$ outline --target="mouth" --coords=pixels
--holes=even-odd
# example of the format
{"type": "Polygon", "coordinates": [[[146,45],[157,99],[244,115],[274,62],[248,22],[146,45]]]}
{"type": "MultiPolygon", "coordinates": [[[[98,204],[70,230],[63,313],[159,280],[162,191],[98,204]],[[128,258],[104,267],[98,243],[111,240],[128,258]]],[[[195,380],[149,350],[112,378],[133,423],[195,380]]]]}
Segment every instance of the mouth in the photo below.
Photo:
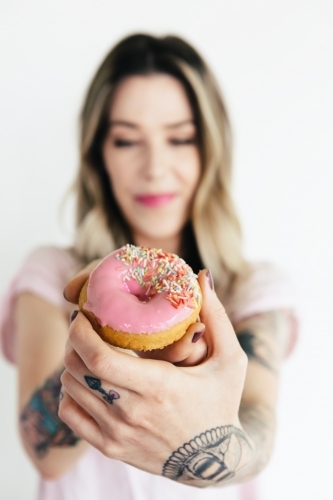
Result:
{"type": "Polygon", "coordinates": [[[145,206],[150,207],[162,207],[166,205],[175,198],[175,194],[171,193],[165,193],[161,194],[157,194],[153,195],[149,194],[145,195],[139,195],[135,196],[135,200],[139,203],[145,206]]]}

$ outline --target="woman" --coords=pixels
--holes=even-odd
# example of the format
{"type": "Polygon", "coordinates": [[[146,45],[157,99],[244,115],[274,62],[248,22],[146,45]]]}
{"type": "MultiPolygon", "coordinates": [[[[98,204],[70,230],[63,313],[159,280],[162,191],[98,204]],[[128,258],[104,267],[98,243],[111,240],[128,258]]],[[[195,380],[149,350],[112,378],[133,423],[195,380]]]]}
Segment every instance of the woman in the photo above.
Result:
{"type": "Polygon", "coordinates": [[[88,91],[81,117],[81,161],[75,188],[77,196],[77,231],[72,249],[42,248],[32,253],[14,281],[6,305],[2,331],[5,354],[19,366],[20,430],[24,446],[43,477],[40,493],[40,499],[109,498],[236,498],[240,490],[236,485],[257,475],[266,464],[272,451],[279,365],[292,343],[292,300],[286,281],[272,265],[247,265],[241,253],[240,230],[230,193],[231,151],[229,123],[224,105],[214,78],[197,52],[180,38],[134,35],[123,40],[108,54],[95,76],[88,91]],[[127,242],[150,247],[159,247],[182,256],[192,267],[199,274],[204,301],[200,321],[190,327],[183,339],[164,350],[150,353],[143,359],[110,349],[93,331],[87,320],[62,298],[62,290],[69,279],[88,264],[66,287],[64,294],[68,301],[76,303],[80,289],[97,260],[127,242]],[[105,391],[119,395],[116,401],[104,402],[102,396],[105,391]],[[97,379],[99,390],[88,385],[86,376],[97,379]],[[68,314],[72,320],[68,336],[68,314]]]}

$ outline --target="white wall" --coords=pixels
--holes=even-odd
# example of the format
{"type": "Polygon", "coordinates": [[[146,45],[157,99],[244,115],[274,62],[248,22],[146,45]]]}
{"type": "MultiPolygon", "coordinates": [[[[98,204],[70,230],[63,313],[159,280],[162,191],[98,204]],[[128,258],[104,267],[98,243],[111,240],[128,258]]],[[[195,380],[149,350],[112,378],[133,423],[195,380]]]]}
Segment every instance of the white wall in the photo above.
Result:
{"type": "MultiPolygon", "coordinates": [[[[1,137],[0,159],[1,171],[0,194],[1,231],[0,292],[4,292],[15,270],[30,249],[44,243],[62,244],[70,241],[70,231],[64,234],[58,225],[58,208],[62,196],[74,175],[77,161],[76,144],[76,120],[85,88],[97,65],[110,46],[125,34],[140,30],[157,34],[172,32],[188,38],[206,57],[220,80],[229,106],[235,133],[235,195],[244,227],[247,253],[250,258],[272,260],[283,265],[294,279],[299,291],[301,318],[301,337],[295,354],[286,364],[283,372],[279,416],[280,424],[274,458],[262,476],[262,491],[264,500],[333,499],[331,478],[333,405],[332,400],[332,331],[330,310],[333,302],[332,230],[333,132],[333,59],[333,2],[323,0],[208,0],[204,2],[136,0],[29,0],[1,0],[0,15],[1,79],[0,83],[1,137]]],[[[15,412],[15,369],[0,359],[1,412],[0,417],[0,499],[35,499],[35,474],[20,448],[16,435],[15,412]]]]}

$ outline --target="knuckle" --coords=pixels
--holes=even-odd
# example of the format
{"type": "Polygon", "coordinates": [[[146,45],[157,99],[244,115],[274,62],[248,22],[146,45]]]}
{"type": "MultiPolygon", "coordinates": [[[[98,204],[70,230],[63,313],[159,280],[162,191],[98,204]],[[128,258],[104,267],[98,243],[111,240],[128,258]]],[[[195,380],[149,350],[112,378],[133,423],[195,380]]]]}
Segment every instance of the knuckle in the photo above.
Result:
{"type": "Polygon", "coordinates": [[[72,389],[74,384],[73,385],[74,380],[73,376],[66,370],[65,370],[62,375],[61,378],[61,383],[63,387],[67,392],[71,392],[72,389]]]}
{"type": "Polygon", "coordinates": [[[72,343],[74,338],[76,337],[77,333],[77,327],[74,321],[73,323],[71,323],[68,334],[68,339],[70,343],[72,343]]]}
{"type": "Polygon", "coordinates": [[[67,370],[71,371],[75,370],[76,367],[77,369],[78,362],[77,355],[74,349],[70,349],[65,353],[64,360],[64,366],[65,366],[67,370]]]}
{"type": "Polygon", "coordinates": [[[241,372],[246,372],[247,367],[248,363],[248,358],[246,354],[241,348],[237,348],[233,354],[230,360],[231,363],[234,368],[241,372]]]}
{"type": "Polygon", "coordinates": [[[68,424],[70,420],[70,416],[71,414],[69,404],[65,402],[67,401],[62,401],[60,405],[59,404],[58,415],[59,417],[63,422],[68,424]]]}
{"type": "Polygon", "coordinates": [[[149,389],[149,395],[152,400],[159,404],[165,401],[166,397],[172,392],[175,380],[174,379],[174,373],[168,373],[174,371],[175,369],[174,365],[168,364],[163,367],[163,373],[160,373],[159,369],[153,378],[153,383],[150,384],[149,389]]]}
{"type": "Polygon", "coordinates": [[[114,459],[118,459],[119,454],[118,447],[115,442],[109,439],[105,440],[104,440],[103,444],[100,450],[107,458],[114,459]]]}
{"type": "Polygon", "coordinates": [[[137,428],[140,427],[144,427],[144,423],[146,419],[143,411],[137,407],[132,407],[130,411],[123,415],[123,419],[124,421],[128,426],[137,428]]]}
{"type": "MultiPolygon", "coordinates": [[[[120,453],[120,443],[117,443],[117,440],[112,436],[108,434],[106,436],[104,433],[101,446],[99,449],[103,454],[109,458],[114,459],[119,459],[120,453]]],[[[114,430],[114,435],[118,435],[120,432],[119,426],[116,425],[116,429],[112,429],[114,430]]]]}
{"type": "Polygon", "coordinates": [[[108,371],[110,366],[110,362],[106,356],[101,356],[100,353],[91,353],[90,357],[87,363],[87,366],[90,371],[95,375],[103,379],[108,371]]]}

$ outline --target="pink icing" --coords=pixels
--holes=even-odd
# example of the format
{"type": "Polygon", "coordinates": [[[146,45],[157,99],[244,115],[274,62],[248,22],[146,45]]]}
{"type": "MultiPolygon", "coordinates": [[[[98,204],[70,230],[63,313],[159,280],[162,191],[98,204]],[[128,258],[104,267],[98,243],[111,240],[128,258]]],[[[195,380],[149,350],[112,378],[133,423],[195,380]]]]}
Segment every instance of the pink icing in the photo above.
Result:
{"type": "MultiPolygon", "coordinates": [[[[91,274],[87,291],[87,301],[84,305],[84,309],[93,313],[101,326],[109,326],[118,331],[133,333],[139,333],[151,334],[165,330],[188,318],[193,312],[193,305],[188,302],[173,305],[168,297],[168,292],[160,290],[151,296],[147,287],[143,287],[131,272],[133,269],[137,269],[137,264],[121,261],[120,255],[133,250],[137,251],[138,247],[128,245],[113,252],[100,263],[91,274]]],[[[191,273],[191,286],[196,277],[182,259],[176,261],[183,263],[191,273]]],[[[198,290],[198,285],[194,282],[196,298],[200,300],[200,294],[198,290]]]]}

